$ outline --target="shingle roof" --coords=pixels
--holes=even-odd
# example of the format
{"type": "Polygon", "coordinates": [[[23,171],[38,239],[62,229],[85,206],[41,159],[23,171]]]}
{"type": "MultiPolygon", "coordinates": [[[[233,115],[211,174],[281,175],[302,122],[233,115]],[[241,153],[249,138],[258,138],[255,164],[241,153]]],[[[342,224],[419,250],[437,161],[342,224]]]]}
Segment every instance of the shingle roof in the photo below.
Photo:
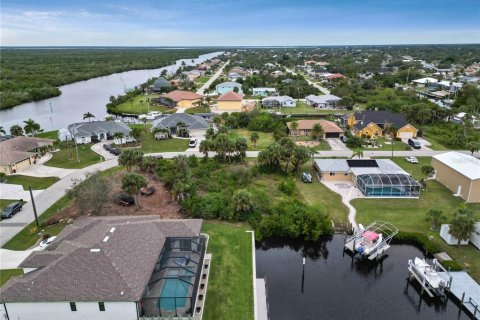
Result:
{"type": "Polygon", "coordinates": [[[243,96],[241,94],[231,91],[221,95],[218,99],[218,101],[241,101],[243,100],[243,96]]]}
{"type": "Polygon", "coordinates": [[[190,91],[176,90],[175,90],[168,93],[162,95],[159,97],[164,97],[169,98],[176,102],[179,102],[183,100],[192,100],[201,99],[203,96],[190,91]]]}
{"type": "Polygon", "coordinates": [[[22,267],[39,269],[12,279],[0,289],[0,302],[77,301],[137,301],[141,299],[167,237],[199,237],[202,220],[165,220],[155,216],[123,216],[121,217],[81,217],[72,225],[66,228],[45,251],[32,254],[22,263],[22,267]]]}
{"type": "Polygon", "coordinates": [[[170,85],[169,81],[164,78],[165,77],[159,77],[161,78],[156,79],[153,84],[153,87],[158,88],[165,87],[169,87],[170,85]]]}
{"type": "MultiPolygon", "coordinates": [[[[337,125],[333,122],[325,120],[297,120],[298,128],[298,130],[311,130],[315,124],[320,124],[323,129],[325,133],[343,133],[344,131],[337,125]]],[[[287,123],[288,128],[291,128],[291,122],[287,123]]]]}
{"type": "Polygon", "coordinates": [[[306,99],[314,102],[319,104],[322,103],[326,103],[332,101],[336,102],[341,100],[341,98],[334,95],[308,95],[306,98],[306,99]]]}
{"type": "Polygon", "coordinates": [[[208,123],[203,117],[192,115],[185,113],[175,113],[168,115],[155,121],[153,127],[166,128],[176,127],[177,123],[181,122],[185,123],[188,127],[188,129],[208,129],[209,127],[208,123]]]}
{"type": "Polygon", "coordinates": [[[29,151],[45,146],[51,145],[55,140],[49,139],[39,138],[22,136],[18,136],[10,139],[4,140],[0,142],[0,164],[5,166],[14,164],[20,161],[28,158],[35,154],[29,151]]]}
{"type": "Polygon", "coordinates": [[[457,152],[452,151],[432,156],[437,160],[461,174],[472,180],[480,179],[480,160],[472,156],[465,154],[457,152]]]}
{"type": "Polygon", "coordinates": [[[129,134],[131,130],[129,126],[122,122],[114,121],[94,121],[90,122],[75,123],[68,126],[68,129],[73,137],[80,136],[91,136],[92,134],[107,133],[113,134],[117,132],[121,132],[125,135],[129,134]]]}
{"type": "Polygon", "coordinates": [[[405,117],[402,113],[395,113],[388,111],[384,111],[367,110],[363,111],[354,113],[354,116],[357,121],[359,121],[355,126],[356,129],[360,130],[364,128],[369,124],[373,122],[378,125],[382,125],[386,123],[390,123],[394,125],[398,130],[404,126],[408,123],[405,117]]]}

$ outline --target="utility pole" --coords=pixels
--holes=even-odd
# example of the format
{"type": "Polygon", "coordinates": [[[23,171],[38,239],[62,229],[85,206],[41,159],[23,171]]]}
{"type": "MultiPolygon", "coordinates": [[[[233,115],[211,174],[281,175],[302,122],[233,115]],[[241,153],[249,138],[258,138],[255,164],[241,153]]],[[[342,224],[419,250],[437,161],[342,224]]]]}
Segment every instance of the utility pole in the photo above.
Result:
{"type": "Polygon", "coordinates": [[[76,139],[74,136],[75,146],[76,152],[77,162],[80,163],[79,155],[78,150],[78,146],[76,140],[76,139]]]}
{"type": "Polygon", "coordinates": [[[31,200],[34,213],[35,220],[37,228],[39,228],[39,225],[37,213],[34,199],[32,191],[31,186],[29,186],[29,189],[31,200]]]}

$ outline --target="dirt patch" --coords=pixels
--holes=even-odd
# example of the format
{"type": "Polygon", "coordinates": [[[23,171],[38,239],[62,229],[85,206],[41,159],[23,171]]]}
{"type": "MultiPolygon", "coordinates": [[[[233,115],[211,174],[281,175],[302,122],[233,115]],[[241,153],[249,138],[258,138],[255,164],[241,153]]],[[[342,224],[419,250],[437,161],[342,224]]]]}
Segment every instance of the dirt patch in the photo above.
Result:
{"type": "Polygon", "coordinates": [[[319,145],[321,143],[317,141],[296,141],[298,142],[294,142],[298,145],[308,147],[314,147],[319,145]]]}
{"type": "MultiPolygon", "coordinates": [[[[112,184],[112,190],[108,198],[107,203],[103,210],[102,216],[125,215],[157,215],[165,219],[181,219],[186,217],[180,211],[181,208],[176,201],[172,199],[171,193],[167,191],[163,184],[152,175],[141,173],[146,179],[149,186],[155,186],[155,193],[149,196],[138,196],[138,207],[132,206],[125,207],[118,204],[114,201],[114,197],[117,193],[122,192],[121,185],[121,180],[125,172],[118,172],[107,178],[112,184]]],[[[61,221],[65,221],[70,219],[74,219],[78,217],[77,209],[73,204],[47,220],[47,225],[51,225],[61,221]]]]}

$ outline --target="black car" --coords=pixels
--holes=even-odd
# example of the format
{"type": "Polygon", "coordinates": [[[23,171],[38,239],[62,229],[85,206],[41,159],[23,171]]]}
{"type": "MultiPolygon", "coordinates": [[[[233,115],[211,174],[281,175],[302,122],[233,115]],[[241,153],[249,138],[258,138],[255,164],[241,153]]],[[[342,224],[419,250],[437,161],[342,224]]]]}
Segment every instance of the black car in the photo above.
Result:
{"type": "Polygon", "coordinates": [[[112,148],[109,150],[111,154],[116,155],[120,155],[121,151],[120,149],[116,148],[112,148]]]}
{"type": "Polygon", "coordinates": [[[108,144],[103,144],[103,146],[104,150],[109,151],[111,148],[112,147],[108,144]]]}
{"type": "Polygon", "coordinates": [[[131,196],[127,194],[123,193],[120,193],[115,196],[115,201],[119,204],[123,206],[130,206],[135,204],[135,199],[131,196]]]}
{"type": "Polygon", "coordinates": [[[23,206],[21,202],[17,202],[9,205],[2,211],[1,218],[12,218],[17,212],[21,211],[23,206]]]}

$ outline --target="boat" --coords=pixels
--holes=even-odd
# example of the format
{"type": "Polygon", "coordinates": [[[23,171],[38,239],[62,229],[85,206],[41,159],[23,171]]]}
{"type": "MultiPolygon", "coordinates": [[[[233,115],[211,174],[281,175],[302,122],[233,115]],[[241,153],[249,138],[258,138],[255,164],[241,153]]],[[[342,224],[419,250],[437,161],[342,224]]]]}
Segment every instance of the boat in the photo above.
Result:
{"type": "Polygon", "coordinates": [[[436,296],[445,297],[445,289],[450,288],[451,277],[449,280],[449,274],[435,258],[430,265],[425,259],[423,259],[416,257],[413,261],[411,260],[408,261],[408,269],[411,277],[415,278],[422,286],[422,293],[424,289],[430,297],[436,296]]]}
{"type": "Polygon", "coordinates": [[[358,229],[354,233],[353,235],[345,239],[345,249],[368,259],[371,260],[382,257],[386,251],[390,248],[390,243],[394,236],[398,233],[398,229],[388,222],[376,220],[365,228],[360,224],[358,229]]]}

